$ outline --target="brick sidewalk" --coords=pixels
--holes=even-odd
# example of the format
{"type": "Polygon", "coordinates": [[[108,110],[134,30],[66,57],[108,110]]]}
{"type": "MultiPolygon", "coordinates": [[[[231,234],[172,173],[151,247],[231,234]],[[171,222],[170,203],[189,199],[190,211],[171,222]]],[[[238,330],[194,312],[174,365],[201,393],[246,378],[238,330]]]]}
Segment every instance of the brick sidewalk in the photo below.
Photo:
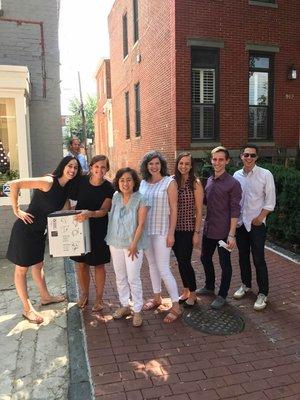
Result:
{"type": "MultiPolygon", "coordinates": [[[[232,293],[240,284],[236,250],[232,255],[233,265],[233,276],[229,298],[229,307],[237,308],[246,320],[245,330],[239,334],[228,336],[219,336],[204,334],[187,326],[181,321],[167,325],[162,322],[165,311],[156,312],[150,311],[144,313],[144,322],[142,328],[132,328],[130,319],[118,321],[111,320],[112,311],[119,305],[112,266],[107,266],[107,277],[104,312],[98,315],[91,315],[91,305],[84,313],[88,352],[96,399],[113,400],[165,399],[172,400],[203,400],[228,399],[251,400],[283,399],[300,400],[300,278],[300,265],[287,260],[270,251],[266,252],[270,278],[270,291],[268,307],[262,312],[253,311],[253,305],[256,297],[253,293],[239,301],[232,299],[232,293]]],[[[151,286],[147,264],[144,264],[142,276],[145,299],[151,296],[151,286]]],[[[197,273],[198,288],[203,285],[203,271],[199,261],[199,250],[194,252],[194,266],[197,273]]],[[[172,266],[181,289],[181,284],[176,263],[172,259],[172,266]]],[[[216,262],[217,282],[218,283],[220,269],[216,262]]],[[[201,299],[202,304],[212,299],[201,299]]],[[[91,299],[95,295],[94,289],[91,294],[91,299]]],[[[256,284],[253,289],[256,293],[256,284]]]]}

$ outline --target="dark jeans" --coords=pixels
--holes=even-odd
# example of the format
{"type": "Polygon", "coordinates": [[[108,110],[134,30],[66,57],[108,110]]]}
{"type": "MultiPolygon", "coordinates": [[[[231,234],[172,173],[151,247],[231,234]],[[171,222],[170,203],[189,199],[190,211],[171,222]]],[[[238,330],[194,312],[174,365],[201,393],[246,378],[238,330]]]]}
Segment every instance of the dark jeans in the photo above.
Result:
{"type": "Polygon", "coordinates": [[[183,285],[185,288],[189,288],[190,291],[196,291],[196,282],[195,273],[191,263],[191,259],[193,248],[193,237],[194,231],[175,231],[175,242],[173,248],[174,253],[176,257],[183,285]]]}
{"type": "Polygon", "coordinates": [[[263,224],[259,226],[251,225],[251,232],[247,231],[244,225],[238,228],[236,234],[237,245],[239,252],[239,262],[241,273],[241,279],[243,284],[250,288],[252,279],[250,256],[250,252],[251,250],[254,265],[256,270],[256,275],[259,292],[267,296],[269,291],[268,274],[267,266],[265,260],[264,248],[266,239],[266,226],[263,224]]]}
{"type": "MultiPolygon", "coordinates": [[[[202,244],[201,261],[204,267],[206,279],[205,287],[210,290],[215,290],[215,276],[214,265],[212,260],[216,247],[218,251],[220,265],[222,270],[221,281],[219,292],[219,296],[225,298],[227,297],[232,275],[232,268],[230,256],[230,252],[222,247],[217,246],[220,239],[211,239],[203,235],[202,244]]],[[[226,242],[228,238],[222,238],[222,240],[226,242]]]]}

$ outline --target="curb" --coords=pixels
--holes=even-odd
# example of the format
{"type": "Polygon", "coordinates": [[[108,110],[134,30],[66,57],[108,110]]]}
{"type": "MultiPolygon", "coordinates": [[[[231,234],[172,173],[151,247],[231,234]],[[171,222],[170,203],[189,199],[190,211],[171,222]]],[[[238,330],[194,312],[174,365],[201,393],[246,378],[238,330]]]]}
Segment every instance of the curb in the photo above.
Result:
{"type": "Polygon", "coordinates": [[[277,245],[267,241],[265,245],[266,249],[267,249],[274,252],[275,253],[297,264],[300,264],[300,255],[296,254],[277,245]]]}
{"type": "Polygon", "coordinates": [[[70,377],[70,381],[68,395],[68,400],[94,400],[94,395],[93,388],[88,360],[87,357],[87,349],[84,330],[84,326],[81,314],[78,308],[71,303],[76,303],[77,299],[77,288],[73,261],[68,258],[64,258],[64,263],[68,301],[69,301],[67,315],[67,327],[69,351],[70,377]]]}

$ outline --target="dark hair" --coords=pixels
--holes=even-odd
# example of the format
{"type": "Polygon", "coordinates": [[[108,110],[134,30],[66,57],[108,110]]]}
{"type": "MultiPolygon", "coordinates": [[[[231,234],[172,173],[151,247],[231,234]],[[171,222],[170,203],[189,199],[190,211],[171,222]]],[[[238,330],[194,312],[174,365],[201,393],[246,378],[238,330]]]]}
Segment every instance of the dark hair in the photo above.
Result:
{"type": "Polygon", "coordinates": [[[56,168],[52,173],[51,176],[58,178],[62,177],[65,168],[68,163],[73,160],[76,160],[78,167],[77,173],[75,177],[69,181],[67,183],[65,187],[68,189],[69,197],[73,199],[76,199],[76,195],[78,187],[79,181],[79,179],[82,173],[82,168],[80,163],[78,159],[74,156],[68,155],[62,159],[56,168]]]}
{"type": "Polygon", "coordinates": [[[230,156],[228,151],[225,147],[221,146],[219,146],[215,148],[211,151],[211,158],[215,153],[219,152],[223,152],[225,155],[226,160],[230,159],[230,156]]]}
{"type": "Polygon", "coordinates": [[[182,181],[182,174],[179,172],[178,167],[180,160],[184,157],[190,157],[191,161],[191,168],[189,172],[189,187],[192,192],[195,188],[195,183],[197,179],[195,175],[194,161],[192,156],[190,152],[183,152],[178,155],[175,162],[175,179],[179,188],[181,187],[182,181]]]}
{"type": "Polygon", "coordinates": [[[252,143],[248,143],[244,145],[241,149],[241,154],[243,154],[246,148],[251,148],[255,149],[257,156],[259,151],[258,152],[258,148],[257,145],[256,145],[252,143]]]}
{"type": "Polygon", "coordinates": [[[52,173],[51,175],[57,178],[58,178],[62,177],[64,170],[67,164],[72,160],[76,160],[78,165],[78,170],[76,175],[73,179],[80,175],[81,175],[81,171],[82,169],[80,163],[77,158],[77,157],[70,155],[66,156],[65,156],[60,162],[56,168],[52,173]]]}
{"type": "Polygon", "coordinates": [[[119,183],[120,178],[126,173],[132,174],[131,175],[134,182],[133,192],[137,192],[139,189],[140,184],[140,180],[136,171],[133,169],[129,167],[125,167],[118,170],[115,176],[113,183],[116,191],[120,192],[119,183]]]}
{"type": "Polygon", "coordinates": [[[140,165],[140,171],[143,179],[147,181],[149,181],[151,177],[151,175],[148,170],[148,163],[155,158],[158,158],[161,164],[161,169],[160,173],[162,176],[166,176],[170,175],[168,173],[167,164],[166,160],[160,152],[153,150],[146,153],[143,158],[140,165]]]}
{"type": "Polygon", "coordinates": [[[96,163],[100,161],[106,161],[107,169],[108,172],[110,168],[109,160],[107,156],[105,155],[97,155],[95,156],[91,159],[91,160],[89,164],[90,167],[94,165],[96,163]]]}

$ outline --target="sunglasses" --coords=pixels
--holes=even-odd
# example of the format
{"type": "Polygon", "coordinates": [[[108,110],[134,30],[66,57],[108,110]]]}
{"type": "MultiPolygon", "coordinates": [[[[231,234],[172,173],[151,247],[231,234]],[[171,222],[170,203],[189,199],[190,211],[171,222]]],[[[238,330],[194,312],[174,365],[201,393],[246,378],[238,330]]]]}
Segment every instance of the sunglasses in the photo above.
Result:
{"type": "Polygon", "coordinates": [[[257,157],[257,154],[253,153],[243,153],[243,157],[248,158],[248,157],[255,158],[257,157]]]}

